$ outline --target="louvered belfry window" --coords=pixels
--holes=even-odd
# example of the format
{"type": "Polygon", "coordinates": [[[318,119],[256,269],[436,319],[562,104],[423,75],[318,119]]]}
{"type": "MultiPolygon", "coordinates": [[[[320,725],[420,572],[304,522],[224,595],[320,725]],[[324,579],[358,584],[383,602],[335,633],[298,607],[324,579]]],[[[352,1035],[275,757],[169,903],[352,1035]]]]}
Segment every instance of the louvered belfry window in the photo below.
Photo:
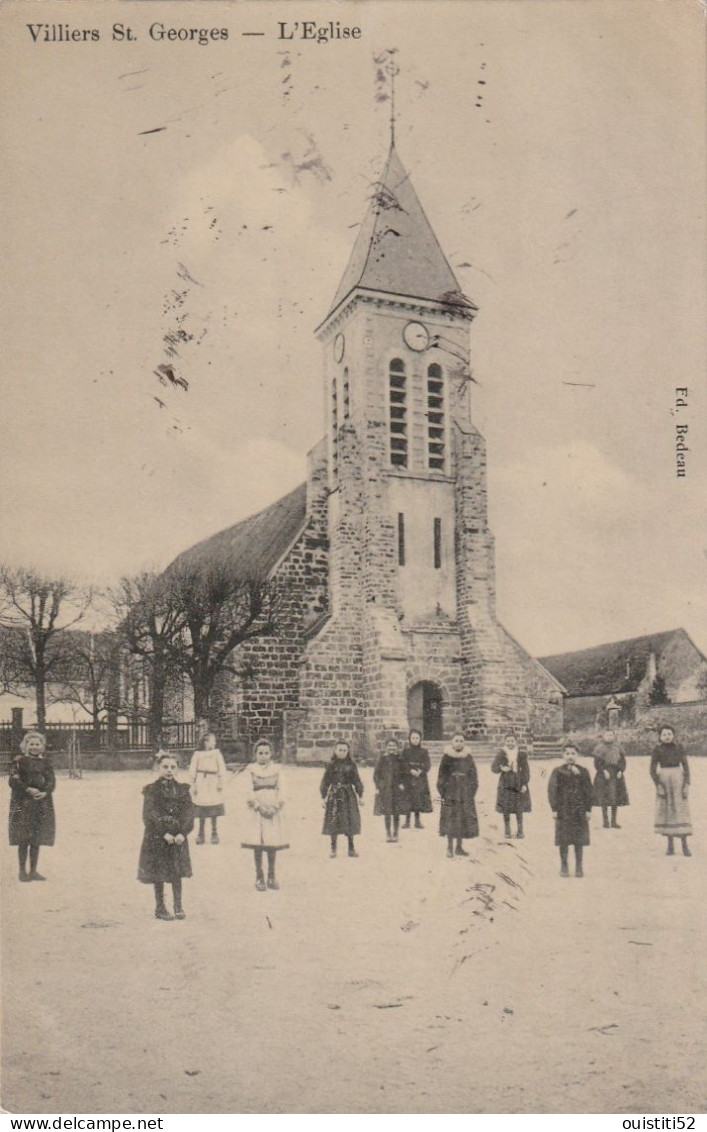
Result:
{"type": "Polygon", "coordinates": [[[338,415],[337,392],[337,382],[335,377],[332,382],[331,401],[331,417],[332,439],[332,468],[334,479],[338,474],[338,415]]]}
{"type": "Polygon", "coordinates": [[[438,364],[434,363],[428,367],[427,376],[428,468],[444,471],[445,465],[444,387],[442,368],[438,364]]]}
{"type": "Polygon", "coordinates": [[[350,414],[350,399],[349,376],[348,368],[345,368],[343,372],[343,417],[345,421],[349,420],[350,414]]]}
{"type": "Polygon", "coordinates": [[[389,365],[389,418],[390,440],[390,458],[392,467],[408,468],[408,444],[407,397],[405,363],[400,358],[393,358],[389,365]]]}

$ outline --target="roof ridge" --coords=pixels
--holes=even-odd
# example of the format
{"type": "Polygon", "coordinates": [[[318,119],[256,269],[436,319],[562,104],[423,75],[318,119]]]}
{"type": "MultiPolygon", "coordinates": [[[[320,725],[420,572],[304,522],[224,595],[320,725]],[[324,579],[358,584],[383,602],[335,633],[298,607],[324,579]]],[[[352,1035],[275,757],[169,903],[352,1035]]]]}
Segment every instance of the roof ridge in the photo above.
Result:
{"type": "Polygon", "coordinates": [[[634,637],[625,638],[579,649],[573,649],[558,653],[548,654],[538,657],[539,661],[557,659],[591,652],[609,648],[615,648],[644,641],[654,640],[658,638],[666,637],[678,632],[687,632],[681,625],[673,629],[639,635],[634,637]]]}

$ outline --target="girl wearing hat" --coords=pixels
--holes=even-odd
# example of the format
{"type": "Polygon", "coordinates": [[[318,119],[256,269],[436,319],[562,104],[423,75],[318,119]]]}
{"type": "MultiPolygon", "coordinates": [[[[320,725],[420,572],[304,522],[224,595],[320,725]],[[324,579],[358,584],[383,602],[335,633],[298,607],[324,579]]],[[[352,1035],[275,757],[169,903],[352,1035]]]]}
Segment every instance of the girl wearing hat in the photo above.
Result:
{"type": "Polygon", "coordinates": [[[155,918],[168,921],[186,919],[182,904],[182,879],[191,877],[192,873],[187,837],[193,828],[194,818],[189,786],[176,781],[177,759],[169,752],[162,752],[158,763],[159,778],[143,789],[143,819],[145,830],[139,858],[138,879],[143,883],[153,885],[155,894],[155,918]],[[164,900],[164,883],[172,884],[174,914],[169,913],[164,900]]]}
{"type": "Polygon", "coordinates": [[[410,828],[410,817],[414,814],[414,824],[416,829],[424,828],[420,819],[420,813],[431,813],[433,809],[429,786],[428,775],[431,768],[431,761],[428,751],[422,745],[422,736],[419,730],[413,729],[409,732],[408,743],[402,753],[402,758],[407,774],[407,791],[409,810],[403,828],[410,828]]]}
{"type": "Polygon", "coordinates": [[[253,850],[256,876],[255,888],[259,891],[265,891],[266,887],[276,891],[280,887],[275,875],[276,856],[278,851],[289,848],[282,813],[285,802],[285,794],[282,767],[274,762],[272,748],[269,742],[261,740],[254,746],[254,761],[245,769],[251,786],[247,796],[247,825],[241,846],[253,850]],[[266,885],[263,869],[263,855],[267,855],[268,872],[266,885]]]}
{"type": "Polygon", "coordinates": [[[664,725],[659,732],[659,744],[653,751],[650,767],[650,773],[656,787],[655,830],[657,834],[667,837],[667,855],[674,855],[674,837],[681,837],[683,856],[692,856],[686,840],[692,834],[692,828],[688,798],[690,782],[690,774],[687,756],[681,745],[676,742],[673,728],[664,725]]]}
{"type": "Polygon", "coordinates": [[[492,773],[500,775],[497,790],[496,812],[503,814],[505,838],[511,837],[511,814],[516,816],[517,838],[524,838],[523,814],[532,810],[529,789],[530,770],[527,754],[519,749],[515,735],[510,731],[504,738],[503,747],[497,753],[491,766],[492,773]]]}
{"type": "Polygon", "coordinates": [[[478,776],[474,760],[462,732],[453,735],[451,746],[445,748],[438,772],[437,787],[442,799],[439,833],[448,840],[447,857],[468,856],[462,844],[464,838],[478,837],[479,829],[475,801],[478,785],[478,776]]]}
{"type": "Polygon", "coordinates": [[[55,774],[50,762],[46,759],[46,741],[43,735],[37,731],[29,731],[20,743],[21,753],[13,762],[9,778],[11,793],[9,820],[9,844],[18,848],[19,878],[21,882],[42,881],[46,879],[37,869],[40,847],[44,845],[53,846],[55,839],[55,815],[52,795],[55,788],[55,774]],[[27,872],[28,854],[30,868],[27,872]]]}
{"type": "Polygon", "coordinates": [[[361,822],[359,804],[363,795],[363,787],[357,767],[351,755],[348,741],[338,741],[335,746],[332,757],[326,768],[320,786],[320,791],[325,810],[322,833],[330,837],[331,850],[330,855],[334,859],[337,854],[337,838],[340,833],[348,838],[348,857],[358,857],[353,838],[361,832],[361,822]]]}
{"type": "Polygon", "coordinates": [[[549,803],[555,819],[555,845],[559,847],[561,863],[560,876],[569,877],[568,858],[569,846],[574,845],[575,861],[575,877],[583,877],[583,847],[590,844],[589,819],[593,803],[593,795],[591,778],[586,768],[577,764],[579,752],[573,744],[569,743],[564,748],[564,764],[553,769],[548,785],[549,803]]]}

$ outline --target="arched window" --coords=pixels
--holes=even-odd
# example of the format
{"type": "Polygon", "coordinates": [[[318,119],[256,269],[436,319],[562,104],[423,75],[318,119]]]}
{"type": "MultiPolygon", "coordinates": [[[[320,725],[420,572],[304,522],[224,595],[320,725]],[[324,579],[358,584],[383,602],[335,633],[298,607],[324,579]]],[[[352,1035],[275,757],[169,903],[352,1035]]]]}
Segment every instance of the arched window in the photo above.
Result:
{"type": "Polygon", "coordinates": [[[335,376],[332,381],[331,398],[331,417],[332,439],[332,469],[333,477],[336,478],[338,474],[338,414],[337,391],[337,382],[335,376]]]}
{"type": "Polygon", "coordinates": [[[408,468],[408,441],[407,408],[406,400],[407,396],[405,364],[402,359],[393,358],[389,366],[389,409],[390,455],[392,467],[408,468]]]}
{"type": "Polygon", "coordinates": [[[349,374],[348,367],[346,367],[343,372],[343,417],[344,421],[348,420],[350,416],[350,402],[349,379],[349,374]]]}
{"type": "Polygon", "coordinates": [[[428,366],[427,375],[428,465],[429,469],[444,470],[445,466],[445,436],[444,413],[444,386],[442,369],[436,362],[428,366]]]}

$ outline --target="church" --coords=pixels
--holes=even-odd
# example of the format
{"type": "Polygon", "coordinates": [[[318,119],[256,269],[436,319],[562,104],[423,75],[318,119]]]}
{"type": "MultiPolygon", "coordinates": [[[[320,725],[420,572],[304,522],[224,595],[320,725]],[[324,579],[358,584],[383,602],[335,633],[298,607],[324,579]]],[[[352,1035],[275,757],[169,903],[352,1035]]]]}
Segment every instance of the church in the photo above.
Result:
{"type": "Polygon", "coordinates": [[[526,739],[551,738],[562,732],[563,686],[505,630],[496,617],[494,538],[488,527],[486,445],[472,421],[469,335],[477,308],[462,292],[393,144],[332,304],[316,331],[321,346],[325,436],[309,453],[306,482],[268,508],[182,553],[174,565],[225,562],[243,577],[269,577],[280,583],[287,598],[277,635],[251,640],[239,649],[237,661],[243,675],[221,685],[215,712],[225,739],[272,737],[289,761],[322,761],[338,738],[348,739],[356,757],[373,757],[387,737],[403,738],[415,726],[433,752],[457,730],[480,743],[495,741],[511,728],[526,739]]]}

